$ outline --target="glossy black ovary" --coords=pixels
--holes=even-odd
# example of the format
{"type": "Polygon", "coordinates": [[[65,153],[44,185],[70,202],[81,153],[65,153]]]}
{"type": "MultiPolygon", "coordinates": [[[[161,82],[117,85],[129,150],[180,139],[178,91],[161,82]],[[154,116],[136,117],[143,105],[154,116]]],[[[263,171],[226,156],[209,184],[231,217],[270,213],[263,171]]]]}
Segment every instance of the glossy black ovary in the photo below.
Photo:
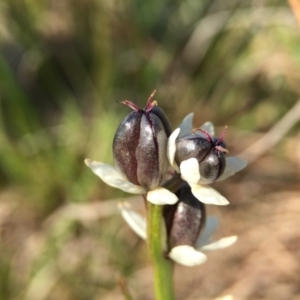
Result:
{"type": "Polygon", "coordinates": [[[226,165],[226,161],[224,153],[218,149],[218,146],[226,149],[226,145],[222,140],[220,143],[218,138],[214,138],[210,140],[205,137],[193,134],[189,134],[180,138],[176,142],[176,148],[175,161],[179,166],[181,162],[190,158],[195,158],[198,160],[200,172],[201,177],[208,181],[208,182],[212,182],[219,178],[223,173],[225,169],[226,165]]]}
{"type": "Polygon", "coordinates": [[[163,123],[156,114],[142,110],[138,110],[130,113],[119,126],[115,135],[113,143],[113,151],[115,162],[116,164],[123,174],[125,174],[129,181],[135,184],[143,187],[147,190],[151,190],[157,188],[167,167],[166,149],[167,145],[167,138],[163,123]]]}
{"type": "Polygon", "coordinates": [[[162,109],[158,106],[156,104],[151,110],[151,114],[155,114],[161,121],[165,130],[167,137],[169,137],[171,135],[172,131],[172,129],[169,121],[166,115],[162,109]]]}
{"type": "Polygon", "coordinates": [[[167,143],[167,138],[165,130],[163,125],[160,119],[152,112],[143,114],[140,125],[140,133],[139,142],[136,149],[137,169],[137,177],[140,185],[148,190],[152,190],[158,187],[162,178],[163,173],[166,171],[167,163],[166,151],[167,143]]]}
{"type": "Polygon", "coordinates": [[[225,169],[226,163],[225,157],[223,153],[217,149],[213,148],[206,157],[200,164],[200,176],[204,178],[211,182],[212,182],[219,178],[223,173],[225,169]]]}
{"type": "Polygon", "coordinates": [[[193,134],[191,134],[182,137],[176,140],[176,149],[175,160],[178,165],[180,165],[182,161],[186,160],[190,158],[195,158],[197,159],[199,163],[206,157],[211,150],[213,146],[211,142],[204,138],[200,138],[193,134]]]}
{"type": "Polygon", "coordinates": [[[121,171],[128,179],[131,183],[138,185],[139,183],[137,176],[137,167],[138,163],[136,158],[135,151],[138,145],[140,136],[140,125],[143,113],[142,111],[133,111],[126,117],[119,126],[114,137],[113,144],[113,152],[115,163],[121,171]]]}
{"type": "Polygon", "coordinates": [[[205,205],[196,198],[195,198],[191,192],[191,188],[186,184],[184,184],[177,193],[176,193],[179,199],[178,203],[174,205],[166,205],[164,208],[164,217],[167,229],[168,240],[168,244],[169,250],[176,246],[183,245],[187,245],[194,246],[202,228],[204,226],[206,217],[205,205]]]}

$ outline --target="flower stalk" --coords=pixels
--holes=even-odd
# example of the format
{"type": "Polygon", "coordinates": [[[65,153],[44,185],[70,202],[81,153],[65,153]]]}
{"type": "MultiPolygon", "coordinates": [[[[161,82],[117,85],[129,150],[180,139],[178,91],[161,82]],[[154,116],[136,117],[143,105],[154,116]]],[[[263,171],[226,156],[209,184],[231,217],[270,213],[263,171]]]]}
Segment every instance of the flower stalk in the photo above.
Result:
{"type": "MultiPolygon", "coordinates": [[[[141,109],[130,101],[126,100],[122,102],[133,110],[120,124],[115,134],[112,148],[115,164],[114,166],[88,159],[84,160],[87,166],[107,184],[129,193],[142,195],[147,205],[147,218],[133,211],[128,203],[119,204],[119,208],[123,217],[128,224],[142,239],[147,241],[149,256],[153,266],[155,295],[155,300],[175,300],[175,296],[173,280],[173,261],[184,266],[196,266],[205,262],[208,257],[202,252],[226,248],[236,242],[237,237],[233,236],[222,238],[212,242],[211,237],[217,227],[218,221],[214,216],[206,216],[204,204],[217,205],[229,205],[228,200],[208,185],[214,182],[223,180],[244,168],[247,164],[244,160],[234,157],[225,156],[228,152],[226,145],[223,140],[227,127],[225,127],[220,137],[216,138],[213,124],[209,122],[204,123],[201,127],[194,130],[192,125],[193,113],[186,116],[178,128],[173,131],[166,115],[154,99],[155,90],[149,97],[145,108],[141,109]]],[[[128,300],[132,298],[122,284],[124,297],[128,300]]]]}
{"type": "Polygon", "coordinates": [[[164,256],[163,242],[165,235],[162,216],[163,206],[154,204],[147,202],[148,217],[147,230],[147,238],[149,255],[153,266],[154,272],[154,278],[155,300],[175,300],[175,297],[173,281],[173,262],[164,256]]]}

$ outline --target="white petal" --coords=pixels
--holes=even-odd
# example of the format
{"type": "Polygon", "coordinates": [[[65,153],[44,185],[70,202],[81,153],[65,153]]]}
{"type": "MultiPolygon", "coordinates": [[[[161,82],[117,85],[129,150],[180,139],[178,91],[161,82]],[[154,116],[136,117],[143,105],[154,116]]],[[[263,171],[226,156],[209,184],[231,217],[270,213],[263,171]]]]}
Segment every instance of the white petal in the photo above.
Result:
{"type": "Polygon", "coordinates": [[[170,136],[168,140],[167,152],[167,156],[171,166],[173,166],[178,173],[179,173],[179,169],[177,165],[174,160],[175,159],[176,147],[176,140],[180,132],[180,128],[177,128],[170,136]]]}
{"type": "Polygon", "coordinates": [[[126,192],[134,194],[146,194],[146,192],[141,186],[135,185],[129,182],[119,170],[112,166],[104,163],[95,161],[86,158],[85,162],[87,166],[91,168],[93,172],[97,175],[107,184],[113,187],[119,188],[120,189],[126,192]]]}
{"type": "Polygon", "coordinates": [[[209,122],[205,122],[201,127],[201,129],[205,130],[206,131],[213,137],[215,136],[215,132],[213,123],[208,121],[209,122]]]}
{"type": "Polygon", "coordinates": [[[222,249],[226,248],[230,246],[236,242],[238,238],[237,236],[232,236],[228,237],[222,238],[214,242],[208,244],[202,247],[201,246],[201,251],[210,251],[215,250],[222,249]]]}
{"type": "Polygon", "coordinates": [[[219,181],[223,180],[233,175],[237,172],[241,170],[247,166],[247,162],[244,160],[240,158],[236,157],[226,157],[226,167],[224,173],[216,180],[219,181]]]}
{"type": "Polygon", "coordinates": [[[191,134],[192,130],[192,124],[194,113],[191,113],[185,117],[182,122],[179,126],[180,130],[180,133],[178,137],[181,137],[188,134],[191,134]]]}
{"type": "Polygon", "coordinates": [[[195,248],[198,249],[199,249],[208,243],[209,240],[216,230],[219,222],[217,217],[215,216],[208,216],[206,220],[205,226],[199,236],[196,242],[195,248]]]}
{"type": "Polygon", "coordinates": [[[196,158],[191,158],[181,162],[180,167],[181,178],[191,184],[197,184],[200,179],[200,175],[199,164],[196,158]]]}
{"type": "Polygon", "coordinates": [[[206,255],[200,252],[195,250],[193,247],[186,245],[182,245],[172,248],[169,254],[169,257],[176,262],[182,265],[187,266],[194,266],[199,265],[205,262],[207,259],[206,255]]]}
{"type": "Polygon", "coordinates": [[[157,189],[150,191],[147,194],[147,200],[152,203],[157,205],[174,204],[178,201],[178,200],[177,196],[168,190],[162,187],[158,187],[157,189]]]}
{"type": "Polygon", "coordinates": [[[193,195],[200,201],[206,204],[221,205],[228,205],[229,203],[227,199],[215,190],[212,188],[208,186],[200,185],[190,184],[193,195]]]}
{"type": "Polygon", "coordinates": [[[122,202],[118,204],[118,208],[120,209],[121,213],[122,216],[132,230],[140,237],[146,241],[147,235],[146,221],[145,218],[133,210],[129,204],[130,203],[124,202],[122,202]]]}

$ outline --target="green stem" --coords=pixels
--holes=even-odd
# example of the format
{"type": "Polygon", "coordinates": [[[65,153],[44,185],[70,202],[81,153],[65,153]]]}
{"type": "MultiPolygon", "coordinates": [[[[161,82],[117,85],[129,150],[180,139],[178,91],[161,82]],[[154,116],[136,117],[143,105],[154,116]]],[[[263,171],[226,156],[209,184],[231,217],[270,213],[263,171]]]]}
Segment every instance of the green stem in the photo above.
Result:
{"type": "Polygon", "coordinates": [[[149,202],[148,203],[148,214],[147,231],[147,235],[149,254],[153,265],[154,271],[154,283],[156,300],[174,300],[175,298],[173,282],[173,264],[171,260],[167,259],[164,255],[164,251],[163,246],[165,242],[163,239],[165,239],[164,227],[162,225],[163,218],[162,213],[163,205],[155,205],[149,202]]]}

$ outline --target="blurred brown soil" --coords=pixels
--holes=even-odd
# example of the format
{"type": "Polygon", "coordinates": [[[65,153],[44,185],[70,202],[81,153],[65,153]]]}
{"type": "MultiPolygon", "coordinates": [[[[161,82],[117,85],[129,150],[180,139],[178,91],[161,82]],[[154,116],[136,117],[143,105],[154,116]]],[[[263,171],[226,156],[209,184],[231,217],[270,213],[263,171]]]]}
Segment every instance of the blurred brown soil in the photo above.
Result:
{"type": "MultiPolygon", "coordinates": [[[[286,141],[280,149],[272,149],[269,154],[257,160],[243,171],[223,182],[217,183],[213,186],[229,199],[231,204],[225,207],[208,207],[209,214],[217,214],[220,218],[220,225],[216,237],[238,235],[238,242],[229,248],[208,253],[208,261],[203,265],[191,268],[176,265],[175,272],[176,295],[178,300],[212,300],[224,295],[231,295],[237,300],[267,299],[271,300],[300,300],[300,214],[299,158],[296,153],[298,141],[294,138],[286,141]]],[[[15,195],[2,193],[0,224],[2,243],[6,245],[1,254],[5,255],[5,248],[14,249],[10,263],[11,270],[17,271],[21,283],[28,276],[32,263],[41,255],[49,229],[63,223],[66,217],[79,220],[87,229],[101,226],[95,221],[104,218],[108,228],[114,227],[115,220],[124,225],[117,229],[118,237],[122,237],[123,249],[117,250],[125,252],[125,245],[129,249],[121,259],[125,260],[132,259],[137,261],[137,265],[133,267],[131,274],[125,279],[134,299],[149,300],[153,299],[152,270],[147,260],[146,247],[122,221],[116,208],[116,201],[108,201],[88,204],[81,207],[71,206],[56,212],[45,221],[42,227],[36,227],[41,223],[37,216],[28,209],[22,207],[17,199],[20,195],[15,195]],[[113,220],[109,222],[108,217],[113,215],[113,220]]],[[[116,283],[95,295],[92,299],[111,300],[124,299],[117,284],[118,272],[116,266],[111,264],[112,251],[108,249],[106,243],[89,234],[71,239],[53,259],[52,270],[47,270],[46,280],[53,280],[53,291],[50,284],[49,296],[35,299],[54,299],[56,294],[62,296],[64,290],[58,285],[60,272],[73,272],[80,266],[82,257],[93,257],[94,261],[90,268],[96,279],[106,281],[112,280],[116,283]]],[[[40,286],[31,281],[26,293],[33,293],[40,286]]],[[[128,200],[143,210],[143,204],[138,197],[128,200]]],[[[233,154],[238,153],[241,145],[232,145],[233,154]]],[[[71,299],[68,293],[60,299],[71,299]]]]}

